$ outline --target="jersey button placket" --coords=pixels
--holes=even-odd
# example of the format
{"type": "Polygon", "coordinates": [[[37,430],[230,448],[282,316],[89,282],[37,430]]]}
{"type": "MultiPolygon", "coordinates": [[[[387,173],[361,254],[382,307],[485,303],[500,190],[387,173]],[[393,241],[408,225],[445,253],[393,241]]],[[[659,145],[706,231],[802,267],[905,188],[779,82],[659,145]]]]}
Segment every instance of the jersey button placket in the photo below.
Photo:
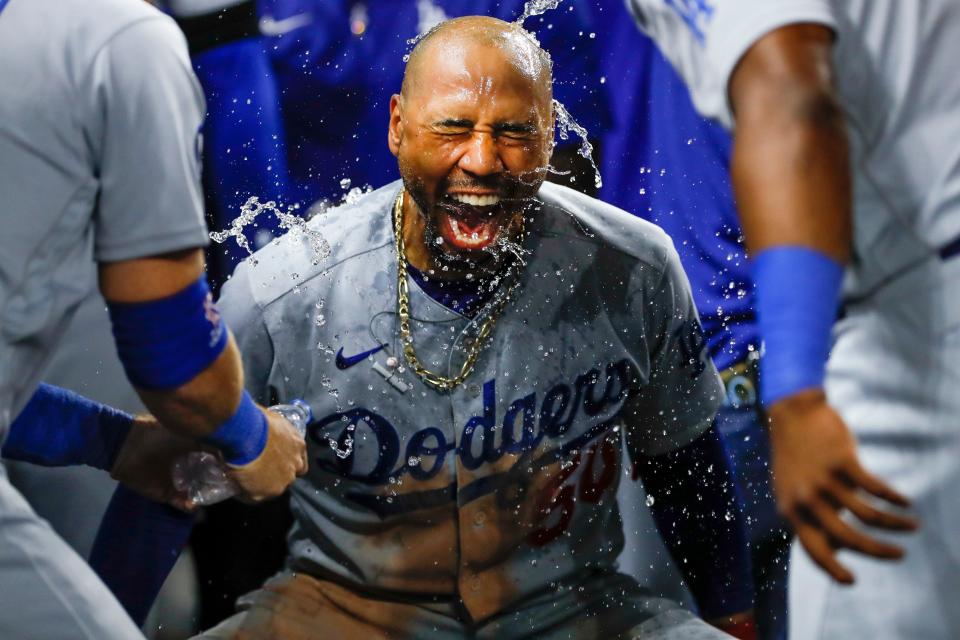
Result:
{"type": "Polygon", "coordinates": [[[493,494],[488,492],[475,493],[476,486],[469,490],[472,484],[501,471],[496,464],[482,458],[484,449],[484,437],[499,437],[499,424],[502,417],[499,405],[501,401],[496,382],[498,354],[495,345],[491,344],[481,355],[473,372],[466,382],[453,391],[450,396],[457,427],[458,446],[464,449],[457,457],[458,512],[460,551],[460,596],[465,608],[475,620],[484,619],[499,610],[502,598],[493,575],[502,571],[502,567],[498,569],[491,568],[490,562],[503,539],[493,494]],[[484,416],[489,409],[484,402],[493,401],[492,413],[495,424],[492,430],[479,425],[469,438],[464,439],[464,428],[472,418],[484,416]],[[485,398],[484,387],[486,382],[494,386],[496,397],[485,398]],[[464,496],[468,496],[469,502],[464,503],[464,496]],[[471,461],[465,466],[464,459],[471,461]],[[470,443],[470,451],[465,451],[470,443]]]}

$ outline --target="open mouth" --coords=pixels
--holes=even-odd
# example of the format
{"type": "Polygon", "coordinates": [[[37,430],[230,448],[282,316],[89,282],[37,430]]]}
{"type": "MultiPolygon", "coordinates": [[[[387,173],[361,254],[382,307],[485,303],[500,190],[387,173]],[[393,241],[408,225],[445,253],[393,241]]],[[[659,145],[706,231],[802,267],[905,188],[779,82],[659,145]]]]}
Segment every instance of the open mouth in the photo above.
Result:
{"type": "Polygon", "coordinates": [[[462,251],[476,251],[484,249],[496,241],[501,229],[504,212],[499,194],[481,194],[451,193],[444,197],[438,212],[439,231],[445,243],[449,243],[452,248],[462,251]]]}

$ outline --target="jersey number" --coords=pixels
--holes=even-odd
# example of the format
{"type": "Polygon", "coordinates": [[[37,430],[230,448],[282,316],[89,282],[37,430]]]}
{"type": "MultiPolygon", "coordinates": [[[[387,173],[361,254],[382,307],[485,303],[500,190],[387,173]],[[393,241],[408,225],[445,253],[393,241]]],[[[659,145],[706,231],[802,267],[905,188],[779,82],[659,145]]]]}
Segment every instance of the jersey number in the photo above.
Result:
{"type": "Polygon", "coordinates": [[[583,455],[578,451],[566,464],[566,469],[561,463],[561,471],[549,481],[542,491],[537,504],[538,528],[528,535],[527,542],[534,547],[544,546],[556,539],[566,531],[573,517],[578,493],[580,500],[592,504],[599,503],[603,493],[613,482],[616,476],[620,454],[610,439],[605,438],[592,445],[583,455]],[[576,483],[565,484],[580,465],[586,457],[586,465],[579,480],[579,489],[576,483]],[[542,525],[555,513],[559,514],[555,524],[548,526],[542,525]]]}

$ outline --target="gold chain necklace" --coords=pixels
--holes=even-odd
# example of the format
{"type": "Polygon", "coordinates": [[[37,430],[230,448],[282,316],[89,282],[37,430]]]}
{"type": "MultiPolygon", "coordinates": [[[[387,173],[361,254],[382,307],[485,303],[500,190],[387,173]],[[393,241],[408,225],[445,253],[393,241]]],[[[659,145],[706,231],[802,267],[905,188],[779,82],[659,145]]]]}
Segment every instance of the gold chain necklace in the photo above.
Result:
{"type": "MultiPolygon", "coordinates": [[[[442,391],[449,391],[463,383],[470,374],[493,329],[519,282],[519,274],[514,277],[506,292],[502,295],[481,325],[477,333],[469,343],[467,355],[459,373],[452,378],[439,375],[425,368],[419,360],[415,351],[410,323],[410,306],[407,274],[408,268],[403,237],[403,210],[402,205],[405,191],[401,190],[394,205],[394,221],[395,241],[398,263],[397,283],[399,324],[404,356],[414,372],[427,384],[442,391]]],[[[522,239],[525,229],[523,217],[521,217],[520,238],[522,239]]]]}

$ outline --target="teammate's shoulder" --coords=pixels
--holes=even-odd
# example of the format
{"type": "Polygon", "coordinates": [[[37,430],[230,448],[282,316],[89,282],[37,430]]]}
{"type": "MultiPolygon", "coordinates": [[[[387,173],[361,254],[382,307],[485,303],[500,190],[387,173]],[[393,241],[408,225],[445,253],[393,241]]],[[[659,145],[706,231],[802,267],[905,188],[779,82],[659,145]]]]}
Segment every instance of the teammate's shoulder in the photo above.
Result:
{"type": "Polygon", "coordinates": [[[359,260],[393,246],[390,209],[400,189],[401,182],[397,181],[314,215],[303,227],[290,230],[258,251],[237,270],[245,270],[244,276],[249,278],[251,294],[258,305],[265,306],[298,289],[314,278],[326,274],[330,274],[355,260],[359,260]]]}
{"type": "Polygon", "coordinates": [[[46,23],[53,32],[46,35],[47,39],[69,42],[74,50],[85,49],[92,53],[99,50],[114,37],[131,27],[141,23],[161,32],[166,37],[183,39],[171,18],[146,2],[131,0],[30,0],[34,11],[50,16],[46,23]],[[59,28],[63,34],[56,33],[59,28]]]}
{"type": "Polygon", "coordinates": [[[630,259],[662,269],[674,249],[671,238],[658,226],[629,213],[617,207],[567,187],[545,182],[537,196],[548,208],[544,221],[545,231],[554,235],[567,237],[575,241],[592,243],[599,247],[617,252],[630,259]]]}

